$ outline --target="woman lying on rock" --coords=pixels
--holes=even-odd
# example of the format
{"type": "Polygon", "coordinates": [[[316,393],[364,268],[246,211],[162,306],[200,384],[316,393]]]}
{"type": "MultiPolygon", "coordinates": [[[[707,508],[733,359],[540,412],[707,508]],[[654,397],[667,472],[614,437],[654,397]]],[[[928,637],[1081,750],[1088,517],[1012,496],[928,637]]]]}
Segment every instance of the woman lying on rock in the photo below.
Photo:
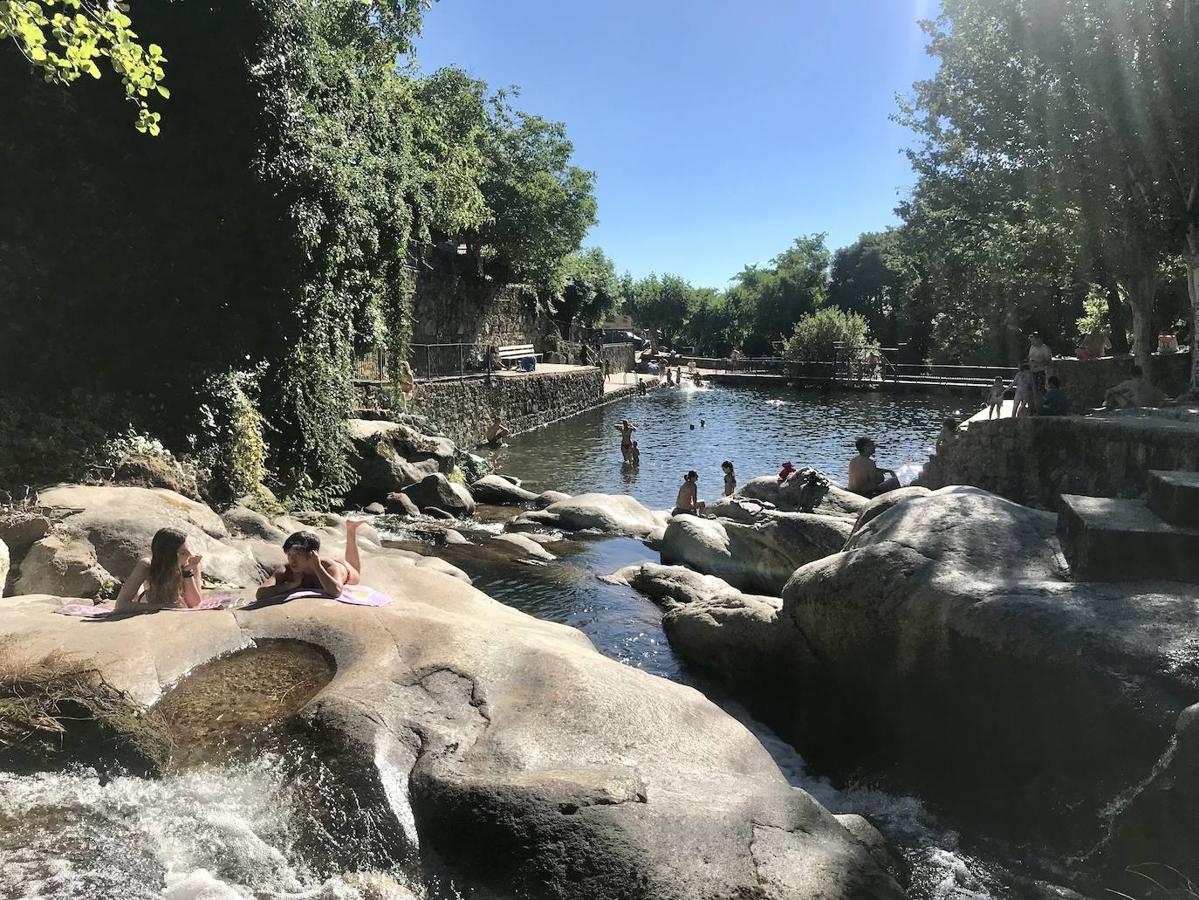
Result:
{"type": "Polygon", "coordinates": [[[151,543],[151,556],[137,561],[132,573],[122,586],[114,607],[116,613],[148,608],[197,608],[202,604],[201,583],[202,556],[192,552],[186,533],[173,528],[161,528],[154,536],[151,543]]]}
{"type": "Polygon", "coordinates": [[[358,530],[366,521],[350,519],[346,523],[346,557],[320,557],[320,537],[311,531],[295,532],[284,541],[283,549],[287,557],[287,563],[277,568],[257,590],[256,599],[261,600],[300,590],[318,591],[332,597],[338,597],[345,587],[360,584],[361,562],[357,539],[358,530]]]}

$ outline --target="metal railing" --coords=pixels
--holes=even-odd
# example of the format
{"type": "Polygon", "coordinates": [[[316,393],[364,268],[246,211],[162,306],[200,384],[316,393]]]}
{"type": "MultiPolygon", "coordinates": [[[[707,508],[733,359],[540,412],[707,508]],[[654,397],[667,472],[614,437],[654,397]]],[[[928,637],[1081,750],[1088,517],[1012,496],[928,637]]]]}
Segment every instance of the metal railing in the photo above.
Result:
{"type": "Polygon", "coordinates": [[[473,343],[410,344],[408,362],[412,378],[416,381],[430,381],[453,378],[467,378],[480,377],[489,373],[495,365],[489,354],[489,345],[473,343]]]}

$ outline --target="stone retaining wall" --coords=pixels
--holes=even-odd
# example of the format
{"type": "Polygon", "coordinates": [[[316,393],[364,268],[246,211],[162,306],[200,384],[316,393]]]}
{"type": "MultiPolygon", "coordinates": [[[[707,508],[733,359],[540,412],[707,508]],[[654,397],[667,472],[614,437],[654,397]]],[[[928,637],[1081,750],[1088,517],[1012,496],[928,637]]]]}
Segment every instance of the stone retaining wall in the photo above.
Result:
{"type": "Polygon", "coordinates": [[[427,417],[431,426],[465,449],[485,441],[491,424],[497,416],[514,433],[525,432],[605,403],[602,372],[597,368],[589,367],[573,372],[497,376],[490,379],[478,378],[421,384],[408,411],[427,417]]]}
{"type": "Polygon", "coordinates": [[[1148,470],[1199,470],[1199,423],[1156,417],[1035,417],[973,422],[953,444],[927,464],[917,483],[935,489],[952,484],[974,485],[1027,505],[1055,509],[1061,492],[1104,497],[1138,497],[1146,491],[1148,470]]]}
{"type": "MultiPolygon", "coordinates": [[[[1102,406],[1106,391],[1112,387],[1131,378],[1135,361],[1132,357],[1106,357],[1094,360],[1060,359],[1054,360],[1050,372],[1057,375],[1065,392],[1070,399],[1075,412],[1083,413],[1102,406]]],[[[1154,383],[1170,397],[1176,397],[1189,387],[1191,357],[1188,352],[1164,355],[1153,354],[1151,365],[1151,377],[1154,383]]]]}

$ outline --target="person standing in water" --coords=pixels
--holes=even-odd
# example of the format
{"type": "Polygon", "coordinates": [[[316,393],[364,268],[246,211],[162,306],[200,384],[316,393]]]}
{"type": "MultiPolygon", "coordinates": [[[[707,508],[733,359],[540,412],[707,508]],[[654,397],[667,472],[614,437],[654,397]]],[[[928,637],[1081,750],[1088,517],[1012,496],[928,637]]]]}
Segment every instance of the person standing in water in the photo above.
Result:
{"type": "Polygon", "coordinates": [[[725,460],[721,465],[722,470],[724,474],[724,497],[732,496],[736,488],[736,480],[733,463],[729,460],[725,460]]]}
{"type": "Polygon", "coordinates": [[[698,471],[690,470],[685,474],[683,483],[679,490],[676,500],[676,505],[672,512],[672,515],[688,514],[695,515],[701,510],[705,508],[706,504],[698,499],[697,493],[698,471]]]}
{"type": "Polygon", "coordinates": [[[638,429],[625,418],[620,424],[613,427],[621,433],[621,444],[622,456],[625,462],[629,462],[630,460],[633,441],[632,435],[638,429]]]}

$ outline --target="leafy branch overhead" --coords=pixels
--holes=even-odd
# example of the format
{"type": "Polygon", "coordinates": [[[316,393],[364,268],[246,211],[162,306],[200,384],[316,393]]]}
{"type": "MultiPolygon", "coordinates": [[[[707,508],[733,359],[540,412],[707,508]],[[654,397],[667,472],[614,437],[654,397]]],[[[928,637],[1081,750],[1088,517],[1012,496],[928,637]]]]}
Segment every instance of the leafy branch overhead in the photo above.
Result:
{"type": "Polygon", "coordinates": [[[136,130],[153,135],[159,134],[160,114],[150,109],[151,94],[169,98],[169,91],[162,83],[165,76],[163,51],[157,44],[141,45],[125,3],[107,5],[77,0],[0,0],[0,39],[9,38],[31,65],[40,70],[47,82],[68,85],[87,75],[98,80],[102,73],[98,63],[104,59],[122,82],[127,99],[137,107],[136,130]]]}

